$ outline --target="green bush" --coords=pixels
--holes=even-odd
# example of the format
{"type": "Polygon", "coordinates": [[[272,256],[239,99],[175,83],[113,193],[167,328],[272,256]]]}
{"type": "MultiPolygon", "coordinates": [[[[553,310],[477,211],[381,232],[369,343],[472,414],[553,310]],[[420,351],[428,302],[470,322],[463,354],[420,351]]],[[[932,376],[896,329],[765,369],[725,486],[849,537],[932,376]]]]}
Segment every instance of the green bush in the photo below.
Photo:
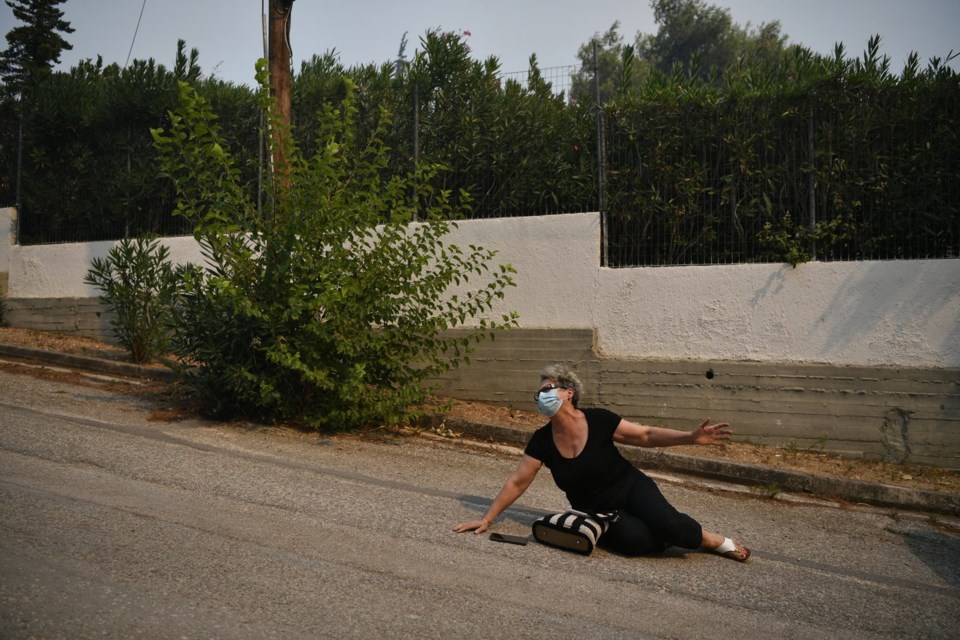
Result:
{"type": "Polygon", "coordinates": [[[446,332],[484,314],[512,283],[510,265],[489,266],[495,252],[472,246],[465,249],[443,242],[456,212],[447,193],[429,189],[436,167],[421,168],[418,184],[409,176],[382,177],[389,153],[383,141],[391,122],[383,111],[371,136],[358,136],[353,83],[344,78],[346,97],[340,106],[324,105],[317,119],[315,151],[307,158],[273,112],[261,64],[259,101],[271,112],[271,142],[281,141],[289,162],[277,168],[267,207],[262,212],[245,187],[205,100],[184,82],[169,131],[153,130],[163,171],[173,179],[178,193],[177,214],[190,220],[208,263],[204,269],[184,270],[174,313],[174,352],[191,365],[189,379],[197,385],[205,409],[216,415],[243,415],[254,418],[302,420],[320,428],[349,428],[376,421],[398,421],[412,416],[413,408],[425,398],[425,381],[464,361],[474,343],[498,329],[516,324],[516,314],[503,315],[499,320],[481,319],[478,327],[451,334],[446,332]],[[418,212],[414,193],[433,205],[418,212]],[[484,282],[476,288],[468,288],[478,277],[484,282]]]}
{"type": "Polygon", "coordinates": [[[110,321],[115,334],[123,346],[128,349],[134,362],[141,363],[166,353],[170,336],[170,310],[176,290],[174,271],[168,259],[169,250],[156,240],[138,238],[123,240],[111,248],[106,259],[94,258],[83,282],[97,287],[102,293],[99,297],[116,316],[110,321]]]}
{"type": "Polygon", "coordinates": [[[673,73],[651,72],[637,94],[620,97],[605,108],[607,161],[605,201],[609,266],[762,262],[802,263],[806,261],[947,258],[960,256],[960,192],[952,170],[960,161],[960,75],[944,61],[932,60],[925,70],[914,55],[898,77],[892,72],[875,36],[869,41],[863,59],[848,59],[840,46],[832,59],[798,48],[769,63],[739,63],[725,70],[720,84],[677,68],[673,73]]]}

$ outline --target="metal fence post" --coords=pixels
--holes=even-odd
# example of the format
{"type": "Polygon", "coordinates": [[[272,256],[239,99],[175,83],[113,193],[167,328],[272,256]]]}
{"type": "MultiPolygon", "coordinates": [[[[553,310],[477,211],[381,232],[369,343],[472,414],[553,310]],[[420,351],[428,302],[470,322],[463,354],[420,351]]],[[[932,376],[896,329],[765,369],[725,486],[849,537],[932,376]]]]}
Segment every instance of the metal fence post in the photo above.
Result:
{"type": "Polygon", "coordinates": [[[413,104],[414,109],[413,120],[413,147],[414,169],[414,200],[415,204],[414,215],[414,221],[418,221],[419,207],[419,201],[418,186],[420,177],[419,170],[419,87],[417,83],[414,83],[413,104]]]}
{"type": "Polygon", "coordinates": [[[606,170],[605,153],[605,133],[603,113],[600,94],[600,79],[596,41],[593,41],[593,58],[595,103],[597,146],[597,184],[598,196],[597,200],[601,225],[601,240],[602,266],[608,266],[608,240],[607,217],[605,193],[605,174],[606,170]]]}
{"type": "Polygon", "coordinates": [[[810,161],[810,171],[808,179],[809,203],[809,229],[811,233],[811,260],[817,260],[816,219],[816,199],[815,186],[816,182],[814,169],[815,165],[814,121],[812,104],[808,121],[808,150],[810,161]]]}
{"type": "Polygon", "coordinates": [[[23,112],[22,97],[20,97],[20,108],[18,130],[17,162],[16,167],[16,209],[17,213],[14,228],[14,244],[20,244],[20,222],[22,215],[22,186],[21,188],[22,172],[23,138],[23,112]]]}

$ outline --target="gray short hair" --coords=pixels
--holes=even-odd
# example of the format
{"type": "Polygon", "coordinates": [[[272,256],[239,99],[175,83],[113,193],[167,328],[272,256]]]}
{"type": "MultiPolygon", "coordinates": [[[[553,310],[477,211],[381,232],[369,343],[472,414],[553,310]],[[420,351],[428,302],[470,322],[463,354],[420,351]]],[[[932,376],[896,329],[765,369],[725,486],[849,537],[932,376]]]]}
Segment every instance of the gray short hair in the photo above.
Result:
{"type": "Polygon", "coordinates": [[[574,406],[577,406],[581,395],[583,386],[579,378],[568,366],[559,363],[546,366],[540,371],[540,384],[548,380],[564,388],[572,389],[574,393],[572,400],[574,406]]]}

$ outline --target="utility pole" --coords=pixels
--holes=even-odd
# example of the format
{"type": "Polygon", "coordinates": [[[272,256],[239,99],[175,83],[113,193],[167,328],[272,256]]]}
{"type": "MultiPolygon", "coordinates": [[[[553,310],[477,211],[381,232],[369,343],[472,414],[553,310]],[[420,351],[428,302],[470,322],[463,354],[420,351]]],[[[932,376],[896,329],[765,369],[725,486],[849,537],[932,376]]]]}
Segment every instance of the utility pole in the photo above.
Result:
{"type": "Polygon", "coordinates": [[[291,64],[292,52],[289,39],[292,8],[294,0],[269,0],[268,55],[268,63],[271,93],[276,101],[280,122],[279,130],[274,130],[275,141],[273,157],[274,170],[284,177],[288,172],[286,150],[283,140],[291,120],[291,97],[292,77],[291,64]]]}

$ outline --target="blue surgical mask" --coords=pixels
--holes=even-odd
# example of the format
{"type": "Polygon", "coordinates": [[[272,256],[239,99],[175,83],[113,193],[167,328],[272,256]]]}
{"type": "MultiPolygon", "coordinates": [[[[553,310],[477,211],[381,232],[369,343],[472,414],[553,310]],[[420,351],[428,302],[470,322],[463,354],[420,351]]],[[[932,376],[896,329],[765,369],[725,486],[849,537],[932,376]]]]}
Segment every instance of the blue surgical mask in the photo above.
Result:
{"type": "Polygon", "coordinates": [[[551,419],[561,408],[563,400],[558,397],[558,389],[551,389],[551,390],[539,393],[537,400],[539,413],[551,419]]]}

